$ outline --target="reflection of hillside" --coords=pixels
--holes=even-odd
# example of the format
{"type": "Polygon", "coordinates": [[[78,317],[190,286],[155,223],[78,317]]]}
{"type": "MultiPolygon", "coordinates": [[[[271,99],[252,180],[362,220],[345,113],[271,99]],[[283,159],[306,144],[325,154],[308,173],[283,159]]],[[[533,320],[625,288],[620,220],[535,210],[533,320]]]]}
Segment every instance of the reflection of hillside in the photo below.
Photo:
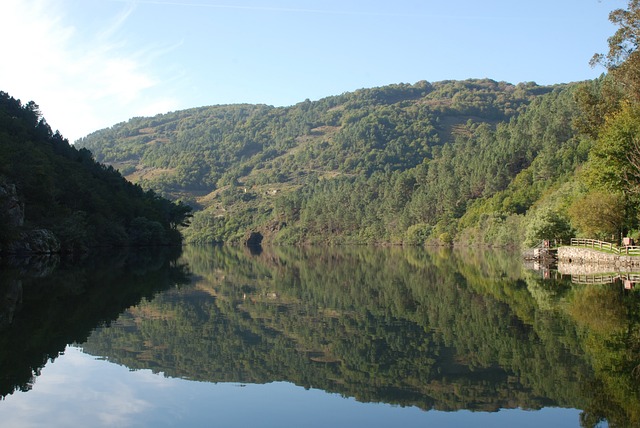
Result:
{"type": "Polygon", "coordinates": [[[55,359],[70,343],[85,341],[94,327],[115,320],[123,310],[140,302],[141,298],[150,298],[158,291],[180,283],[184,283],[186,278],[184,266],[174,263],[179,254],[170,254],[168,249],[155,250],[147,249],[132,253],[125,251],[77,260],[56,259],[50,269],[41,269],[43,260],[34,258],[35,265],[26,264],[24,260],[17,264],[3,265],[0,269],[0,297],[3,301],[0,310],[0,367],[0,396],[4,396],[16,390],[29,390],[41,368],[51,359],[55,359]]]}
{"type": "Polygon", "coordinates": [[[190,288],[165,293],[126,312],[111,327],[97,330],[83,346],[85,351],[134,368],[149,368],[170,376],[215,382],[226,381],[259,383],[283,380],[340,393],[366,401],[379,401],[447,410],[466,409],[495,411],[501,408],[537,408],[548,405],[584,408],[587,402],[582,392],[585,380],[594,378],[590,366],[584,358],[580,334],[564,312],[540,309],[513,259],[493,255],[462,258],[449,252],[431,253],[419,250],[356,248],[352,249],[274,248],[253,257],[240,248],[185,248],[184,256],[196,278],[190,288]]]}

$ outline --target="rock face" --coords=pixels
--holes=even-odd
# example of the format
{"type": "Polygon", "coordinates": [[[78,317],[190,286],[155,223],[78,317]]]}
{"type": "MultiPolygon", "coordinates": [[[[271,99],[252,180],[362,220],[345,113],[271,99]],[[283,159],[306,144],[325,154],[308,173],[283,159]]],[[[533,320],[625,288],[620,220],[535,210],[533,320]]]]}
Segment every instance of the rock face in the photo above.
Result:
{"type": "Polygon", "coordinates": [[[19,238],[7,245],[3,252],[10,254],[48,254],[59,253],[61,249],[61,245],[59,241],[53,233],[46,229],[38,229],[27,232],[22,232],[19,238]]]}
{"type": "Polygon", "coordinates": [[[0,215],[4,216],[6,227],[22,227],[24,223],[24,204],[18,197],[15,184],[6,183],[4,180],[0,179],[0,215]]]}
{"type": "Polygon", "coordinates": [[[46,229],[39,229],[18,232],[24,225],[24,201],[19,197],[15,184],[8,183],[5,178],[0,177],[0,226],[8,230],[15,231],[9,243],[5,243],[4,247],[0,246],[0,252],[7,254],[50,254],[60,252],[61,248],[60,242],[52,232],[46,229]]]}

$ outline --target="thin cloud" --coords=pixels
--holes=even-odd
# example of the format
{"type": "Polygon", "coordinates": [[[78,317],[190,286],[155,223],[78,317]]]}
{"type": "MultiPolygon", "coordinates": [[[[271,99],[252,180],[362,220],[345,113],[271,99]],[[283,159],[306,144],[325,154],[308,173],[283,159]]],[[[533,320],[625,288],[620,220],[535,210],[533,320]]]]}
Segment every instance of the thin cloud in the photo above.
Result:
{"type": "MultiPolygon", "coordinates": [[[[383,17],[412,17],[421,16],[427,18],[437,18],[474,19],[496,19],[491,16],[451,16],[417,13],[415,11],[395,12],[379,12],[371,10],[351,10],[296,8],[265,6],[249,6],[226,4],[217,4],[198,2],[188,2],[153,0],[135,0],[136,4],[167,6],[198,7],[200,8],[223,9],[253,11],[278,12],[288,13],[311,14],[340,15],[383,17]]],[[[128,2],[131,0],[106,0],[104,1],[123,3],[128,2]]]]}
{"type": "Polygon", "coordinates": [[[425,7],[426,3],[409,6],[403,5],[397,5],[390,3],[395,9],[402,8],[398,11],[392,11],[388,10],[380,11],[372,9],[373,4],[368,5],[369,9],[365,7],[356,9],[329,9],[295,8],[286,7],[226,4],[186,1],[159,0],[101,0],[106,2],[119,3],[128,3],[135,1],[135,5],[148,5],[178,7],[206,8],[213,9],[280,13],[362,17],[381,18],[418,18],[428,20],[448,21],[454,24],[462,22],[486,22],[491,23],[500,22],[549,23],[554,17],[542,18],[538,17],[534,18],[511,13],[509,9],[500,10],[497,14],[494,9],[487,13],[464,15],[456,13],[452,14],[432,13],[425,7]]]}
{"type": "Polygon", "coordinates": [[[60,3],[47,0],[3,0],[0,4],[0,14],[3,18],[3,24],[0,28],[0,39],[10,42],[3,43],[3,60],[0,66],[0,89],[25,102],[31,100],[36,102],[53,129],[59,129],[63,135],[72,141],[95,130],[129,118],[147,105],[162,103],[167,106],[175,103],[169,98],[156,99],[148,95],[148,91],[161,83],[161,78],[152,74],[150,62],[167,48],[157,49],[159,53],[151,47],[133,52],[127,51],[127,41],[117,36],[135,10],[135,5],[127,4],[122,11],[103,27],[97,29],[91,34],[80,34],[77,28],[69,22],[68,16],[60,8],[60,3]]]}
{"type": "Polygon", "coordinates": [[[110,37],[114,35],[117,31],[121,29],[127,20],[137,7],[135,3],[128,2],[126,8],[122,10],[120,14],[116,16],[109,26],[101,30],[98,34],[98,38],[104,40],[109,40],[110,37]]]}

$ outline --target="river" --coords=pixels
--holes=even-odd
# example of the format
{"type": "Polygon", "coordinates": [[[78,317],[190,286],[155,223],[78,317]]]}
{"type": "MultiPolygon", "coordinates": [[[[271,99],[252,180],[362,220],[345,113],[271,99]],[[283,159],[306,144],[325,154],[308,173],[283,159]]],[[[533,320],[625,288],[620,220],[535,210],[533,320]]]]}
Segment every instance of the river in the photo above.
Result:
{"type": "Polygon", "coordinates": [[[4,261],[0,276],[0,414],[3,427],[59,426],[320,427],[364,426],[521,427],[639,426],[640,422],[639,378],[640,370],[640,295],[617,284],[574,284],[569,277],[526,269],[517,255],[490,251],[465,251],[359,247],[351,248],[307,248],[281,247],[250,251],[243,247],[186,247],[181,251],[143,249],[80,259],[35,258],[4,261]]]}

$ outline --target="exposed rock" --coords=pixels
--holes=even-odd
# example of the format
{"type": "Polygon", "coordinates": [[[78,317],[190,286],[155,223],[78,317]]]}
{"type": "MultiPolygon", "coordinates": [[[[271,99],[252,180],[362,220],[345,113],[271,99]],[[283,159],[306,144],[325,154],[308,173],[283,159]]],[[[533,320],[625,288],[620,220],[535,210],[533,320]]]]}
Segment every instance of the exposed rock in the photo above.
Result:
{"type": "Polygon", "coordinates": [[[59,253],[61,249],[60,241],[57,238],[52,232],[46,229],[38,229],[27,232],[22,232],[19,238],[8,244],[4,250],[5,253],[12,254],[46,254],[59,253]]]}
{"type": "Polygon", "coordinates": [[[21,201],[18,196],[15,184],[7,183],[4,180],[0,179],[0,215],[4,218],[6,227],[21,227],[24,223],[24,202],[21,201]]]}
{"type": "Polygon", "coordinates": [[[263,239],[263,235],[259,232],[251,232],[245,241],[245,245],[249,247],[257,247],[261,245],[263,239]]]}

